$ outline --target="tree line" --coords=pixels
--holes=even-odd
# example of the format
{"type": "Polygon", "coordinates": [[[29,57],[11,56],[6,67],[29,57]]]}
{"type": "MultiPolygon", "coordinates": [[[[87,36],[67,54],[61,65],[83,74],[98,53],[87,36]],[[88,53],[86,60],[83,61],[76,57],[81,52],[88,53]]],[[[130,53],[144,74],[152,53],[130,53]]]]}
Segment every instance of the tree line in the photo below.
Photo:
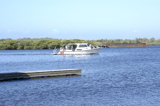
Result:
{"type": "Polygon", "coordinates": [[[130,44],[141,43],[145,43],[149,45],[160,45],[160,39],[156,40],[155,38],[146,39],[148,38],[137,38],[132,40],[128,39],[108,39],[92,40],[88,40],[72,39],[68,39],[64,40],[60,39],[44,38],[36,39],[24,38],[22,39],[0,39],[0,50],[19,50],[36,49],[50,49],[59,48],[68,44],[69,43],[87,43],[98,46],[108,43],[111,44],[130,44]]]}

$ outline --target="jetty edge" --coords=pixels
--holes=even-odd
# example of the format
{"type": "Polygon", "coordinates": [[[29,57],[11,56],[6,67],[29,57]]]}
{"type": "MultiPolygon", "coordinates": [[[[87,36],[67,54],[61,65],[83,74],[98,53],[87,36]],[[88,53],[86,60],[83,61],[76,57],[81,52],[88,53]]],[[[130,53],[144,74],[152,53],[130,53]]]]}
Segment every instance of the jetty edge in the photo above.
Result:
{"type": "Polygon", "coordinates": [[[0,73],[0,81],[15,80],[25,79],[40,78],[52,77],[65,76],[80,75],[81,75],[81,69],[62,69],[60,70],[50,70],[38,71],[34,71],[20,72],[16,72],[4,73],[0,73]]]}

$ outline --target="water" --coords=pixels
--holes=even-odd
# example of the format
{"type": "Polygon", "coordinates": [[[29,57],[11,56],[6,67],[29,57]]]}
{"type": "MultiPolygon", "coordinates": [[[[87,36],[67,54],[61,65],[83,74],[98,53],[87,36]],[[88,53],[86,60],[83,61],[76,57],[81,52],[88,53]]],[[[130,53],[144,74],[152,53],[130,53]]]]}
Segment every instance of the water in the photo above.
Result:
{"type": "Polygon", "coordinates": [[[82,75],[80,76],[67,77],[49,78],[43,79],[23,80],[0,82],[0,106],[60,106],[160,106],[160,46],[152,46],[154,47],[138,48],[108,48],[99,50],[99,55],[83,56],[65,56],[51,55],[52,50],[25,50],[11,51],[5,50],[0,51],[0,73],[7,72],[41,70],[58,69],[78,68],[82,69],[82,75]]]}

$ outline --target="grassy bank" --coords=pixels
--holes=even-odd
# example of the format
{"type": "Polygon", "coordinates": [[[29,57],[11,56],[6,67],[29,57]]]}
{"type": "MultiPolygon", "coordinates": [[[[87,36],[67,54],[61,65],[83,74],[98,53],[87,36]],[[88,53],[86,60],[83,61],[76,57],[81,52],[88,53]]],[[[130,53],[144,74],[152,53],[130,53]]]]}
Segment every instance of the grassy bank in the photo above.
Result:
{"type": "Polygon", "coordinates": [[[93,40],[88,40],[72,39],[65,39],[67,40],[57,39],[45,38],[35,39],[25,38],[23,39],[0,39],[0,50],[19,50],[36,49],[50,49],[59,48],[69,43],[89,43],[95,45],[112,44],[132,44],[141,43],[145,43],[149,45],[160,45],[160,39],[157,40],[153,38],[149,39],[145,38],[137,38],[133,40],[127,39],[123,40],[125,39],[114,39],[108,40],[110,39],[93,40]]]}

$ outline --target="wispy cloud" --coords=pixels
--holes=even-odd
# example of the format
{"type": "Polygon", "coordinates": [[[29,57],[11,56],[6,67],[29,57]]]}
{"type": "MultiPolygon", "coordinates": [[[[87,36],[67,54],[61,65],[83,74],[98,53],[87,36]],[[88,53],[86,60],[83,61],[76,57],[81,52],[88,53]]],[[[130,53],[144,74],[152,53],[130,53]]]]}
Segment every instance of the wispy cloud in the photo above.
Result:
{"type": "Polygon", "coordinates": [[[53,28],[52,33],[58,34],[60,31],[58,29],[54,29],[53,28]]]}
{"type": "Polygon", "coordinates": [[[139,32],[136,30],[131,31],[134,33],[135,33],[139,32]]]}

